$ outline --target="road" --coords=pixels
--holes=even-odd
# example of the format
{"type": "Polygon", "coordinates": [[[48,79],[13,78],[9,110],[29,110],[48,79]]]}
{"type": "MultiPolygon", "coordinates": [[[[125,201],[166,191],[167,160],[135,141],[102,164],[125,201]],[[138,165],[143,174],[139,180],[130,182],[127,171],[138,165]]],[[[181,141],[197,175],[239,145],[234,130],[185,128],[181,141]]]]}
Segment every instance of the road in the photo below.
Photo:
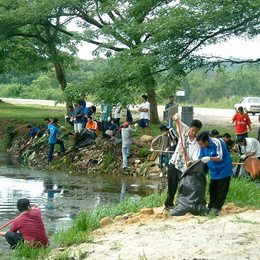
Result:
{"type": "MultiPolygon", "coordinates": [[[[205,108],[200,108],[194,107],[193,110],[193,118],[201,120],[203,122],[204,126],[216,127],[217,129],[217,126],[230,128],[230,131],[234,129],[230,127],[231,125],[231,120],[235,112],[233,109],[227,109],[205,108]]],[[[55,105],[55,101],[51,100],[46,100],[24,99],[2,98],[0,98],[2,100],[9,103],[16,104],[33,104],[54,106],[55,105]]],[[[250,115],[250,118],[252,122],[252,127],[253,131],[257,131],[259,127],[258,116],[259,115],[250,115]]],[[[158,111],[161,121],[163,116],[164,106],[158,106],[158,111]]],[[[183,107],[179,107],[179,113],[181,113],[183,107]]],[[[58,106],[65,106],[65,104],[60,104],[59,102],[58,106]]]]}

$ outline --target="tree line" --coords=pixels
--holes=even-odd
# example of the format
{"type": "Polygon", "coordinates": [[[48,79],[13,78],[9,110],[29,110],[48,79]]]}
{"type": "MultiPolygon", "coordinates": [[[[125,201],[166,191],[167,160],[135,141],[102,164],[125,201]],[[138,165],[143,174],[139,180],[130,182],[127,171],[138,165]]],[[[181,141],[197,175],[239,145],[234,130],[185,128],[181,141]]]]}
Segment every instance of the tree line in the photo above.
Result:
{"type": "MultiPolygon", "coordinates": [[[[260,64],[248,64],[246,65],[239,65],[232,67],[226,66],[221,66],[211,71],[207,71],[203,69],[198,69],[191,72],[181,81],[166,85],[163,81],[159,81],[155,91],[156,91],[157,100],[159,104],[164,104],[170,94],[175,94],[176,89],[185,90],[185,96],[178,99],[181,102],[196,104],[200,105],[209,100],[213,102],[217,102],[222,99],[228,99],[233,98],[234,102],[244,96],[259,96],[260,76],[260,64]]],[[[94,75],[100,72],[102,67],[106,66],[107,60],[100,58],[92,60],[85,60],[77,58],[76,61],[78,65],[75,69],[69,70],[67,79],[68,91],[62,92],[53,71],[17,74],[13,71],[0,76],[0,97],[23,98],[58,100],[63,101],[67,92],[67,99],[72,98],[84,93],[91,97],[91,101],[95,101],[95,98],[91,96],[92,92],[88,93],[84,92],[88,83],[94,75]]],[[[137,93],[134,98],[137,103],[141,101],[137,93]]],[[[233,108],[233,103],[231,103],[229,108],[233,108]]],[[[167,71],[164,76],[167,77],[167,71]]]]}

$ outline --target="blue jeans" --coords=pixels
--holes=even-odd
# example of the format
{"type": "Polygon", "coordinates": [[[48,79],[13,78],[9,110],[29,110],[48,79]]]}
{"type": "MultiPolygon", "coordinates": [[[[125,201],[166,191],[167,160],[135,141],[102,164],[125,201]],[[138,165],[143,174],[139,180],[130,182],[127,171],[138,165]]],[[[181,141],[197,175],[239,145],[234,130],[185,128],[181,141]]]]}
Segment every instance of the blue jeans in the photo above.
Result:
{"type": "Polygon", "coordinates": [[[123,168],[127,167],[127,159],[129,155],[130,151],[130,147],[122,147],[122,151],[123,161],[123,168]]]}
{"type": "Polygon", "coordinates": [[[65,149],[63,141],[62,141],[58,139],[56,143],[50,143],[49,146],[50,144],[48,155],[48,162],[51,162],[52,161],[52,157],[54,150],[54,148],[55,144],[59,144],[60,146],[60,152],[63,153],[65,152],[65,149]]]}
{"type": "Polygon", "coordinates": [[[168,169],[169,165],[169,156],[167,155],[159,155],[159,168],[162,169],[163,169],[163,165],[164,163],[166,168],[167,167],[168,169]]]}

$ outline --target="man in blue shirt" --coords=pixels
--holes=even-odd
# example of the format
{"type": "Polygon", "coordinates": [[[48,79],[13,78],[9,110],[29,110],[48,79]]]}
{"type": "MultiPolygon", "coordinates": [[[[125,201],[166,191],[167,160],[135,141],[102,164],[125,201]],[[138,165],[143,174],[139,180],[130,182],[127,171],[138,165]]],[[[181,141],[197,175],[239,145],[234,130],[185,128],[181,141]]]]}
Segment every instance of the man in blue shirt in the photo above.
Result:
{"type": "Polygon", "coordinates": [[[71,116],[74,120],[74,129],[75,133],[80,133],[84,126],[83,125],[84,112],[84,108],[81,106],[79,101],[76,101],[74,104],[74,109],[72,113],[72,116],[71,116]]]}
{"type": "Polygon", "coordinates": [[[47,161],[48,163],[52,161],[52,157],[54,149],[55,144],[59,144],[60,146],[60,150],[61,154],[63,154],[65,153],[65,149],[63,141],[57,139],[57,134],[61,134],[61,132],[57,127],[58,123],[58,119],[56,118],[54,118],[52,124],[50,124],[48,125],[49,137],[48,142],[50,146],[49,145],[48,159],[47,161]]]}
{"type": "Polygon", "coordinates": [[[224,204],[226,197],[228,193],[230,182],[230,176],[233,174],[232,169],[232,160],[228,150],[223,140],[216,138],[210,138],[206,132],[202,132],[196,137],[196,141],[197,141],[201,148],[199,158],[203,163],[207,163],[210,171],[210,186],[209,184],[210,201],[208,205],[210,212],[217,214],[222,208],[224,204]]]}
{"type": "Polygon", "coordinates": [[[38,137],[42,137],[43,133],[42,132],[39,128],[31,126],[32,125],[28,125],[27,128],[29,132],[30,138],[30,139],[27,144],[30,144],[32,141],[38,137]]]}

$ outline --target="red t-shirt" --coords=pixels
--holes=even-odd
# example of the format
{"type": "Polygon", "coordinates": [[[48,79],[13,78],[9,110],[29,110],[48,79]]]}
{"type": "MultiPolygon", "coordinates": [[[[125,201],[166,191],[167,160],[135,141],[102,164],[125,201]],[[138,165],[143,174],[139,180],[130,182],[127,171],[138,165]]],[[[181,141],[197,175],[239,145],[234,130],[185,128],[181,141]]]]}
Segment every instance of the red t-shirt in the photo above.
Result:
{"type": "Polygon", "coordinates": [[[19,232],[22,236],[24,240],[29,241],[34,241],[35,243],[39,242],[44,246],[48,245],[48,238],[46,233],[45,230],[43,222],[42,223],[41,213],[39,209],[33,209],[21,215],[15,219],[11,226],[10,231],[19,232]]]}
{"type": "Polygon", "coordinates": [[[241,115],[238,113],[237,113],[233,116],[232,121],[235,121],[235,130],[236,134],[243,134],[247,132],[247,125],[251,125],[251,121],[248,115],[249,114],[245,114],[241,115]]]}

